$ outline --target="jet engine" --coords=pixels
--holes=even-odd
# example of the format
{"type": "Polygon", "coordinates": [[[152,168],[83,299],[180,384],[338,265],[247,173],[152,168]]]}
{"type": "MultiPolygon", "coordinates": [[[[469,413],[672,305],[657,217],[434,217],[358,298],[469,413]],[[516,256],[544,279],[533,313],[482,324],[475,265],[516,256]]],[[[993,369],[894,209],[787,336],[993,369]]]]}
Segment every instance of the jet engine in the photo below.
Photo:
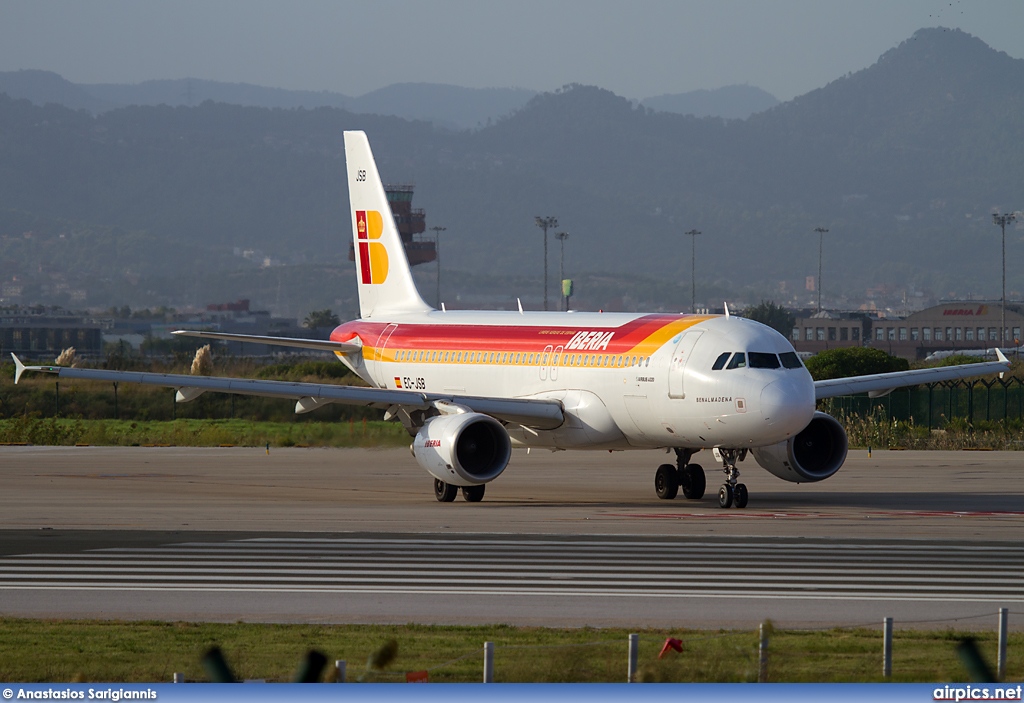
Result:
{"type": "Polygon", "coordinates": [[[843,464],[847,455],[848,445],[846,432],[839,422],[828,414],[817,411],[806,428],[788,440],[771,446],[751,449],[753,456],[759,465],[781,479],[796,483],[821,481],[835,474],[843,464]]]}
{"type": "Polygon", "coordinates": [[[449,484],[460,486],[470,486],[484,484],[498,477],[506,467],[511,457],[511,441],[504,427],[494,418],[484,414],[468,412],[442,415],[428,419],[415,437],[411,449],[414,457],[433,477],[449,484]]]}

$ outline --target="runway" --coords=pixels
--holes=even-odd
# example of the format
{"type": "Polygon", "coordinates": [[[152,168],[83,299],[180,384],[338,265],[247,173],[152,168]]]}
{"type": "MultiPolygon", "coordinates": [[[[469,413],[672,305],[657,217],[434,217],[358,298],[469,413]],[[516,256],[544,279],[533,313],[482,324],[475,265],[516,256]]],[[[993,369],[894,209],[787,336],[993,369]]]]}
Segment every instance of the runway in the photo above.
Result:
{"type": "Polygon", "coordinates": [[[7,611],[12,605],[37,603],[41,611],[27,614],[67,615],[70,594],[71,614],[102,617],[236,620],[263,619],[251,600],[287,603],[313,617],[346,622],[456,622],[473,621],[481,610],[491,609],[492,621],[505,622],[498,604],[518,610],[537,608],[530,624],[645,624],[664,627],[667,619],[693,626],[750,625],[766,617],[793,622],[808,605],[850,612],[854,623],[877,624],[879,612],[929,625],[1024,604],[1024,548],[930,541],[853,543],[830,540],[747,540],[732,538],[673,540],[647,538],[458,536],[429,538],[418,535],[354,535],[337,537],[294,536],[182,542],[0,557],[0,588],[7,611]]]}
{"type": "Polygon", "coordinates": [[[712,501],[658,501],[648,483],[661,453],[521,456],[490,488],[483,504],[437,504],[429,493],[429,482],[406,452],[351,450],[214,450],[3,447],[5,489],[0,520],[0,614],[21,616],[230,621],[434,623],[625,626],[752,627],[767,617],[784,626],[874,625],[891,615],[900,627],[991,627],[999,606],[1019,611],[1024,603],[1024,549],[1017,538],[1024,523],[1016,453],[882,453],[855,455],[833,482],[797,487],[746,467],[744,477],[752,492],[748,510],[720,510],[712,501]],[[871,481],[880,492],[849,491],[871,481]]]}

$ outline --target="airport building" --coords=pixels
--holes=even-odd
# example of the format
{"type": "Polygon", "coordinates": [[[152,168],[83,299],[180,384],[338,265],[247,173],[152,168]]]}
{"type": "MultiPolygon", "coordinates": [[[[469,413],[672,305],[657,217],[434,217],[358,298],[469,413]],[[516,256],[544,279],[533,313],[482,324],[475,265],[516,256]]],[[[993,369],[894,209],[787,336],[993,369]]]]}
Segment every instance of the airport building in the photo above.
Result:
{"type": "Polygon", "coordinates": [[[13,307],[0,311],[0,353],[6,355],[13,353],[31,358],[57,357],[65,348],[74,347],[78,356],[99,356],[102,351],[102,328],[99,322],[62,310],[13,307]]]}
{"type": "MultiPolygon", "coordinates": [[[[840,313],[825,311],[797,319],[790,339],[797,350],[816,353],[827,349],[855,346],[870,346],[910,360],[922,359],[936,351],[989,349],[1000,344],[1001,305],[999,301],[964,301],[943,303],[912,314],[904,318],[888,318],[865,312],[840,313]]],[[[1005,316],[1006,326],[1004,348],[1020,347],[1024,323],[1024,304],[1007,302],[1005,316]]]]}

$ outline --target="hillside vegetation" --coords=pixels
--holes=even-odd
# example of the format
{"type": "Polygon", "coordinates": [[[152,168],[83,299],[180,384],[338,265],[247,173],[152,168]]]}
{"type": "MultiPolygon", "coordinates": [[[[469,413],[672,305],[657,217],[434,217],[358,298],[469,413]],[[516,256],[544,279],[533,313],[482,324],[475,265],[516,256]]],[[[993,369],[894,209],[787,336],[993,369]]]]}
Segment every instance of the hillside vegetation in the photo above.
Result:
{"type": "MultiPolygon", "coordinates": [[[[269,109],[206,102],[195,107],[133,106],[92,114],[0,96],[0,279],[36,286],[40,296],[58,297],[83,288],[82,305],[135,304],[130,300],[110,300],[122,290],[148,297],[145,304],[194,304],[204,276],[258,270],[264,259],[244,260],[238,253],[253,249],[287,268],[317,264],[348,271],[348,221],[341,132],[346,129],[367,130],[385,181],[416,183],[416,206],[426,208],[429,224],[446,225],[445,268],[451,271],[537,276],[543,249],[533,216],[553,214],[572,236],[566,245],[569,270],[687,280],[690,261],[683,232],[697,227],[700,291],[754,286],[771,294],[785,281],[791,291],[817,270],[815,226],[830,228],[824,276],[834,292],[884,283],[930,289],[943,296],[996,295],[998,229],[991,225],[990,210],[1019,210],[1024,162],[1024,60],[1013,59],[963,32],[928,28],[883,55],[875,65],[744,120],[701,118],[652,111],[597,87],[575,85],[536,96],[520,110],[476,131],[452,132],[421,122],[348,112],[339,108],[269,109]]],[[[281,272],[244,292],[267,306],[280,298],[281,272]]],[[[1024,271],[1010,267],[1009,290],[1024,291],[1024,271]]],[[[325,308],[349,293],[335,288],[313,304],[325,308]]],[[[1024,256],[1019,237],[1011,237],[1007,256],[1024,256]]]]}

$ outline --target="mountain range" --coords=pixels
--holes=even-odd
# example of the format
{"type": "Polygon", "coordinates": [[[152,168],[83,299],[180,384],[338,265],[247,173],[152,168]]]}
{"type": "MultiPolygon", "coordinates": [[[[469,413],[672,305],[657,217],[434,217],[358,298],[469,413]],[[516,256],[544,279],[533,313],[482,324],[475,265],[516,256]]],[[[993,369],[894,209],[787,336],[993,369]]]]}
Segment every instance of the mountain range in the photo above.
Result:
{"type": "MultiPolygon", "coordinates": [[[[52,72],[39,70],[0,72],[0,92],[14,98],[24,98],[39,106],[51,103],[96,114],[120,107],[140,105],[196,106],[206,101],[246,106],[284,109],[334,107],[361,114],[378,114],[425,121],[452,130],[479,128],[524,107],[537,91],[518,88],[496,88],[476,89],[443,84],[405,83],[395,84],[355,97],[329,91],[288,90],[241,83],[230,83],[189,78],[145,81],[137,84],[75,84],[52,72]]],[[[728,86],[713,90],[699,90],[648,98],[639,102],[659,111],[740,119],[779,103],[770,93],[751,86],[728,86]]]]}
{"type": "MultiPolygon", "coordinates": [[[[498,297],[538,290],[543,248],[533,217],[555,215],[566,232],[566,272],[589,281],[577,298],[582,305],[612,309],[644,304],[671,310],[689,308],[691,230],[696,229],[698,304],[720,302],[709,295],[767,297],[797,305],[814,300],[803,284],[818,272],[818,227],[830,230],[822,239],[824,300],[834,306],[861,300],[867,288],[926,292],[938,297],[998,297],[999,233],[989,214],[1024,208],[1024,60],[1014,59],[964,32],[940,29],[920,30],[871,66],[804,95],[741,119],[673,114],[585,85],[532,95],[524,105],[471,130],[444,129],[431,120],[356,113],[342,107],[268,108],[204,101],[193,107],[163,105],[73,109],[0,95],[0,280],[13,291],[18,280],[48,300],[86,304],[197,301],[233,280],[235,295],[272,305],[281,299],[282,281],[303,281],[311,267],[334,267],[349,277],[347,208],[341,130],[366,130],[386,181],[416,184],[415,205],[426,209],[428,226],[444,225],[443,258],[451,298],[490,286],[498,297]],[[601,278],[641,281],[648,298],[620,291],[600,298],[601,278]]],[[[1024,291],[1022,230],[1011,228],[1007,238],[1009,291],[1024,291]]],[[[306,286],[310,310],[338,303],[355,291],[324,290],[313,282],[306,286]]]]}

